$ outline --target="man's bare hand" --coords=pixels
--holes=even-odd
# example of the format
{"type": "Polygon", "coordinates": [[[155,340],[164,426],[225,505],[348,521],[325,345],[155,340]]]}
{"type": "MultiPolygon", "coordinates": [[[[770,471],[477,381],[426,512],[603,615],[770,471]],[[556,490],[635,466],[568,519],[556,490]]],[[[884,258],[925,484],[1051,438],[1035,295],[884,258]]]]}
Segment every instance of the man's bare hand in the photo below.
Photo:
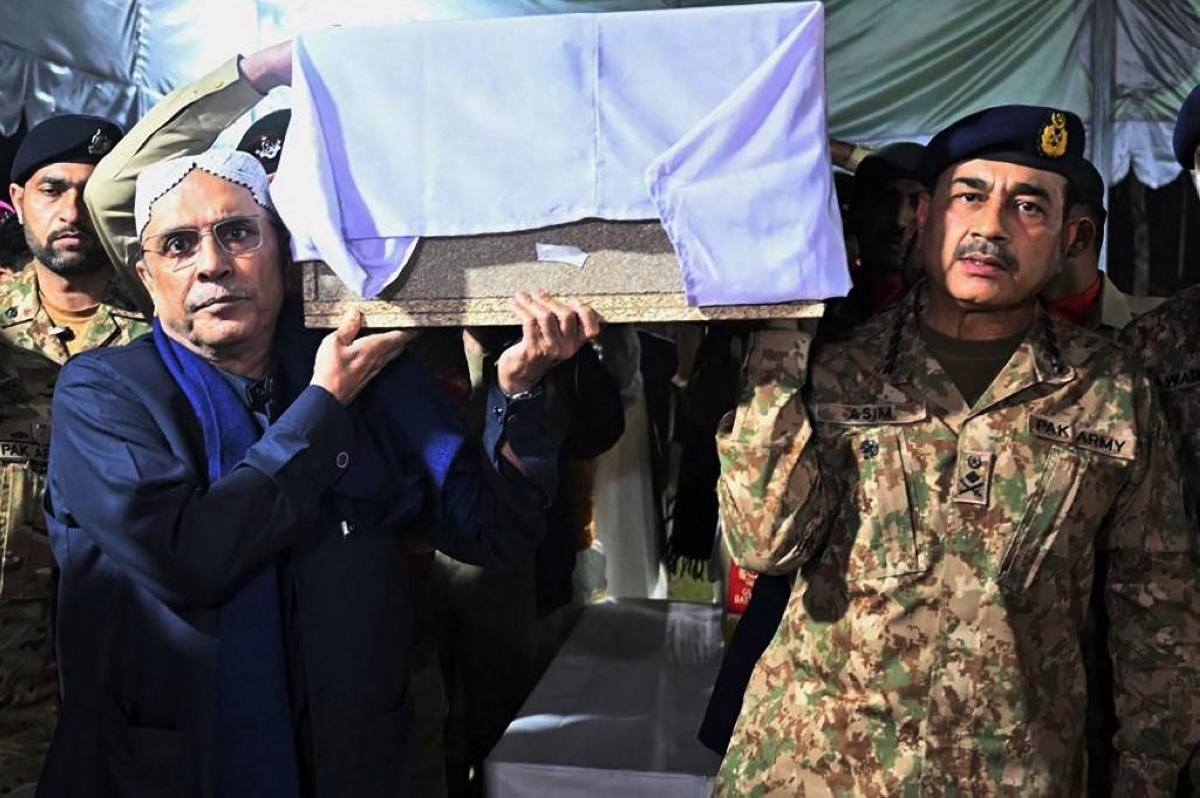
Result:
{"type": "Polygon", "coordinates": [[[523,336],[521,340],[504,351],[497,360],[497,375],[500,388],[509,396],[533,389],[554,366],[570,358],[587,342],[595,338],[600,333],[600,319],[590,306],[579,302],[563,303],[540,290],[533,293],[520,292],[509,299],[509,306],[521,322],[523,336]]]}
{"type": "Polygon", "coordinates": [[[291,39],[244,57],[239,64],[243,76],[259,93],[265,95],[274,88],[285,85],[290,86],[292,81],[292,65],[293,43],[291,39]]]}
{"type": "Polygon", "coordinates": [[[324,388],[344,407],[348,405],[385,366],[399,355],[418,332],[411,330],[396,330],[357,337],[362,327],[362,313],[351,307],[343,316],[338,328],[324,338],[317,352],[311,384],[324,388]]]}

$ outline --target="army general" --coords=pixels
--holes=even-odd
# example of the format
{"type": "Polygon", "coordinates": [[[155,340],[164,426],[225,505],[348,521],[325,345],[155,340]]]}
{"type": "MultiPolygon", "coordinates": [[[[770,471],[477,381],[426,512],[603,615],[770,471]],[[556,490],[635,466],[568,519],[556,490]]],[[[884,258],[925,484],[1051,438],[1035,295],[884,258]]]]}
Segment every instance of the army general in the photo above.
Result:
{"type": "Polygon", "coordinates": [[[1191,704],[1196,693],[1197,600],[1192,531],[1185,519],[1176,462],[1156,395],[1141,367],[1113,345],[1041,312],[1036,298],[1073,242],[1078,221],[1068,214],[1084,146],[1082,122],[1072,113],[1026,106],[1004,106],[968,116],[935,135],[922,158],[919,234],[927,278],[900,306],[868,322],[844,340],[817,343],[797,330],[760,331],[749,354],[741,402],[720,429],[722,521],[729,551],[744,568],[798,575],[780,629],[756,668],[718,781],[718,796],[968,795],[1077,796],[1086,790],[1084,630],[1093,583],[1102,583],[1108,613],[1118,721],[1115,795],[1171,795],[1189,746],[1191,704]]]}

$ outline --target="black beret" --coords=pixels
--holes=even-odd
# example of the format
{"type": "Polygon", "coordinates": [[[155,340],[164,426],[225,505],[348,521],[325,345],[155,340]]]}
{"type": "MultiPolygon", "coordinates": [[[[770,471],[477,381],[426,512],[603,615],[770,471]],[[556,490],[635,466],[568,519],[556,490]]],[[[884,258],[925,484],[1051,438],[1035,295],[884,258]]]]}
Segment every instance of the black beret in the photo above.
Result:
{"type": "Polygon", "coordinates": [[[1086,205],[1093,211],[1099,213],[1101,223],[1106,216],[1105,201],[1105,183],[1100,173],[1090,161],[1083,159],[1077,175],[1071,179],[1076,201],[1086,205]]]}
{"type": "Polygon", "coordinates": [[[853,193],[856,197],[863,192],[876,190],[889,182],[900,179],[917,180],[918,169],[924,149],[922,145],[912,142],[896,142],[873,151],[861,161],[854,173],[853,182],[853,193]]]}
{"type": "Polygon", "coordinates": [[[51,163],[71,163],[96,164],[110,151],[123,136],[123,130],[114,123],[97,116],[78,114],[66,114],[46,119],[27,132],[15,155],[10,174],[10,182],[22,185],[39,169],[51,163]]]}
{"type": "Polygon", "coordinates": [[[267,114],[254,122],[240,140],[237,149],[250,154],[259,160],[268,174],[272,174],[276,171],[292,113],[286,108],[267,114]]]}
{"type": "Polygon", "coordinates": [[[1200,86],[1196,86],[1190,93],[1180,108],[1175,125],[1173,137],[1173,149],[1176,160],[1186,171],[1194,168],[1194,157],[1195,151],[1200,142],[1200,86]]]}
{"type": "Polygon", "coordinates": [[[919,180],[932,189],[942,171],[957,163],[977,158],[1018,164],[1063,175],[1074,185],[1081,179],[1084,168],[1085,132],[1081,119],[1074,113],[1046,107],[1018,105],[1005,105],[982,110],[961,119],[937,133],[927,145],[919,167],[919,180]]]}

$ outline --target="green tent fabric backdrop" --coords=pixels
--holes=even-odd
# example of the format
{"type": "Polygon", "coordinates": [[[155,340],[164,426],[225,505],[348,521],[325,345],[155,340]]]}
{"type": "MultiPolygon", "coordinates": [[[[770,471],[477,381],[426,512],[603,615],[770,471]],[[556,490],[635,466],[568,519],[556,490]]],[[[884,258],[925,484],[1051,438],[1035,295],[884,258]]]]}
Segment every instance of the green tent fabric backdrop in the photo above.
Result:
{"type": "MultiPolygon", "coordinates": [[[[827,0],[827,76],[831,132],[842,139],[879,143],[900,139],[923,139],[951,120],[988,105],[1013,102],[1054,105],[1080,112],[1088,124],[1091,155],[1114,183],[1133,168],[1141,182],[1158,188],[1180,173],[1170,154],[1170,132],[1180,101],[1200,79],[1200,0],[827,0]]],[[[396,0],[387,4],[367,0],[93,0],[10,0],[0,4],[0,133],[12,135],[23,114],[30,123],[63,111],[99,112],[130,125],[170,88],[195,78],[227,58],[317,26],[540,13],[636,10],[710,4],[707,0],[396,0]]]]}

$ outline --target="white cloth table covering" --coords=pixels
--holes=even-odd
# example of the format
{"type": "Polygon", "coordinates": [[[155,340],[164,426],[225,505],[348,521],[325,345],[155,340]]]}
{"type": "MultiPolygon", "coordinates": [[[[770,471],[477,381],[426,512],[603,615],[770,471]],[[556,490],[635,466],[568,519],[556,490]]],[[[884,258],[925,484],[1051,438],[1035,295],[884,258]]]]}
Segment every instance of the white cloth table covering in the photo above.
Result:
{"type": "Polygon", "coordinates": [[[295,44],[291,128],[272,192],[283,219],[296,236],[297,256],[319,254],[354,291],[372,297],[397,276],[419,236],[456,236],[530,229],[594,217],[616,220],[661,219],[680,256],[688,301],[699,304],[732,304],[826,298],[846,293],[849,280],[828,152],[823,63],[823,15],[817,3],[778,4],[603,14],[576,14],[335,29],[302,35],[295,44]]]}
{"type": "Polygon", "coordinates": [[[622,600],[586,607],[573,631],[522,709],[485,762],[486,788],[490,798],[709,798],[720,759],[695,739],[722,657],[722,639],[717,608],[706,605],[650,600],[622,600]]]}

